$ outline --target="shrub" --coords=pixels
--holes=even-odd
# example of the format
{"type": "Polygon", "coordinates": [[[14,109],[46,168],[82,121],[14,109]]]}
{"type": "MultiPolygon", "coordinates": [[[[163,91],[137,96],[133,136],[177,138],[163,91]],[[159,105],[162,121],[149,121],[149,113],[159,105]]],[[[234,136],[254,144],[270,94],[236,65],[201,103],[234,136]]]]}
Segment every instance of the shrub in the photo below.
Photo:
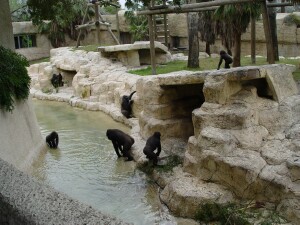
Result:
{"type": "Polygon", "coordinates": [[[0,108],[10,112],[14,109],[14,100],[24,100],[28,98],[30,91],[30,78],[27,71],[26,66],[29,66],[27,59],[23,56],[9,49],[7,49],[0,45],[0,108]]]}

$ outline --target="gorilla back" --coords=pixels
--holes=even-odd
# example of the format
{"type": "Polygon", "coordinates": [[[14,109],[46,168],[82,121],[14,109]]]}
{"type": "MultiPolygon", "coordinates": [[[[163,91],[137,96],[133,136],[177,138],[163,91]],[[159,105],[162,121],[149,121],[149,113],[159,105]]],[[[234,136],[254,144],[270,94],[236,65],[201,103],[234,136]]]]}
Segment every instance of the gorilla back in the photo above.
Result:
{"type": "Polygon", "coordinates": [[[118,129],[108,129],[106,133],[107,138],[112,141],[113,146],[118,157],[122,157],[120,153],[123,153],[121,154],[129,159],[126,160],[130,161],[133,160],[133,157],[131,156],[129,150],[130,152],[131,147],[134,143],[135,142],[133,138],[129,135],[118,129]]]}

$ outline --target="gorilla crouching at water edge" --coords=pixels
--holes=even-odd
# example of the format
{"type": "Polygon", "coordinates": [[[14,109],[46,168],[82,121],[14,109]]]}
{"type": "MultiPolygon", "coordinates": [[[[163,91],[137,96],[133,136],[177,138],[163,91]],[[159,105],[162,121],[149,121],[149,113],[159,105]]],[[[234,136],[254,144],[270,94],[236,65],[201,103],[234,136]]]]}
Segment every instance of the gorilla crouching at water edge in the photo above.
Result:
{"type": "Polygon", "coordinates": [[[51,148],[56,148],[58,147],[59,139],[58,133],[55,131],[52,132],[48,135],[46,137],[46,141],[47,145],[51,148]]]}
{"type": "Polygon", "coordinates": [[[127,118],[131,118],[132,116],[132,103],[135,102],[131,99],[134,93],[136,93],[136,91],[133,91],[129,96],[125,95],[122,96],[121,109],[121,113],[127,118]]]}
{"type": "Polygon", "coordinates": [[[161,152],[161,144],[160,140],[161,134],[160,132],[154,132],[154,134],[148,138],[145,146],[143,150],[143,152],[146,156],[148,159],[153,161],[153,166],[156,166],[158,162],[159,156],[161,152]],[[155,154],[154,152],[157,148],[157,152],[155,154]]]}
{"type": "Polygon", "coordinates": [[[133,159],[133,158],[130,154],[130,150],[135,141],[134,140],[132,137],[120,130],[116,129],[108,129],[106,133],[107,138],[112,141],[113,146],[118,157],[123,157],[121,156],[127,157],[127,161],[132,161],[133,159]],[[121,152],[122,154],[122,155],[120,154],[121,152]]]}

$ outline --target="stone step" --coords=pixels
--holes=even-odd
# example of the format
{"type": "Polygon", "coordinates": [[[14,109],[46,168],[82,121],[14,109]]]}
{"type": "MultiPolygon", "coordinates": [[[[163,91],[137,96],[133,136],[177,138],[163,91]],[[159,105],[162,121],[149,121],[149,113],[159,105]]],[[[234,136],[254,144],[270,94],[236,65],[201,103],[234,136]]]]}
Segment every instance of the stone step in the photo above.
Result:
{"type": "Polygon", "coordinates": [[[187,173],[183,173],[178,167],[175,178],[167,184],[163,190],[160,195],[161,200],[167,205],[174,215],[181,217],[195,218],[196,213],[201,205],[210,202],[215,202],[220,204],[224,204],[229,202],[233,202],[234,200],[232,193],[222,186],[217,184],[204,182],[197,178],[191,176],[187,173]]]}

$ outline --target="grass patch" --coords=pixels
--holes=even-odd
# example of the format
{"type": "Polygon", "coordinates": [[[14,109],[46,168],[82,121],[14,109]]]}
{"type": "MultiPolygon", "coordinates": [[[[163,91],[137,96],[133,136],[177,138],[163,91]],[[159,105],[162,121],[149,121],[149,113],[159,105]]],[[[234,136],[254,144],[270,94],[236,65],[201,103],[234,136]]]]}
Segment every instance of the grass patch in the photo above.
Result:
{"type": "Polygon", "coordinates": [[[172,155],[167,158],[168,159],[163,159],[168,161],[163,165],[161,165],[153,166],[152,161],[149,161],[145,163],[144,164],[139,166],[139,169],[145,173],[149,175],[151,175],[154,169],[155,170],[159,172],[167,172],[172,171],[173,168],[183,163],[182,159],[178,156],[174,155],[172,155]]]}
{"type": "Polygon", "coordinates": [[[36,59],[38,60],[33,60],[29,61],[30,66],[31,65],[44,62],[50,62],[50,57],[44,57],[46,58],[36,59]]]}
{"type": "Polygon", "coordinates": [[[251,225],[255,221],[259,221],[259,224],[263,225],[267,225],[278,224],[286,223],[287,221],[280,216],[275,210],[256,207],[256,204],[248,205],[245,206],[231,203],[226,204],[222,205],[215,203],[204,203],[199,209],[196,214],[195,219],[201,223],[205,222],[205,224],[209,223],[224,225],[251,225]]]}
{"type": "Polygon", "coordinates": [[[83,50],[88,52],[92,51],[94,52],[98,52],[98,49],[99,45],[89,45],[85,46],[79,46],[78,48],[74,47],[72,49],[73,51],[78,50],[83,50]]]}
{"type": "MultiPolygon", "coordinates": [[[[176,61],[170,62],[165,65],[160,65],[156,67],[157,74],[164,74],[182,70],[195,71],[211,70],[216,69],[219,61],[219,58],[203,58],[205,59],[200,59],[200,68],[187,68],[187,61],[176,61]]],[[[280,64],[291,64],[296,66],[297,70],[293,73],[295,80],[300,80],[300,76],[299,59],[282,59],[279,61],[275,63],[280,64]]],[[[257,57],[256,60],[256,64],[252,64],[251,62],[251,58],[249,57],[242,57],[241,60],[241,66],[247,66],[254,65],[258,66],[262,65],[266,65],[268,64],[265,57],[257,57]]],[[[151,75],[152,73],[151,66],[147,66],[149,67],[143,69],[137,70],[133,70],[129,71],[129,73],[138,75],[143,76],[151,75]]]]}

